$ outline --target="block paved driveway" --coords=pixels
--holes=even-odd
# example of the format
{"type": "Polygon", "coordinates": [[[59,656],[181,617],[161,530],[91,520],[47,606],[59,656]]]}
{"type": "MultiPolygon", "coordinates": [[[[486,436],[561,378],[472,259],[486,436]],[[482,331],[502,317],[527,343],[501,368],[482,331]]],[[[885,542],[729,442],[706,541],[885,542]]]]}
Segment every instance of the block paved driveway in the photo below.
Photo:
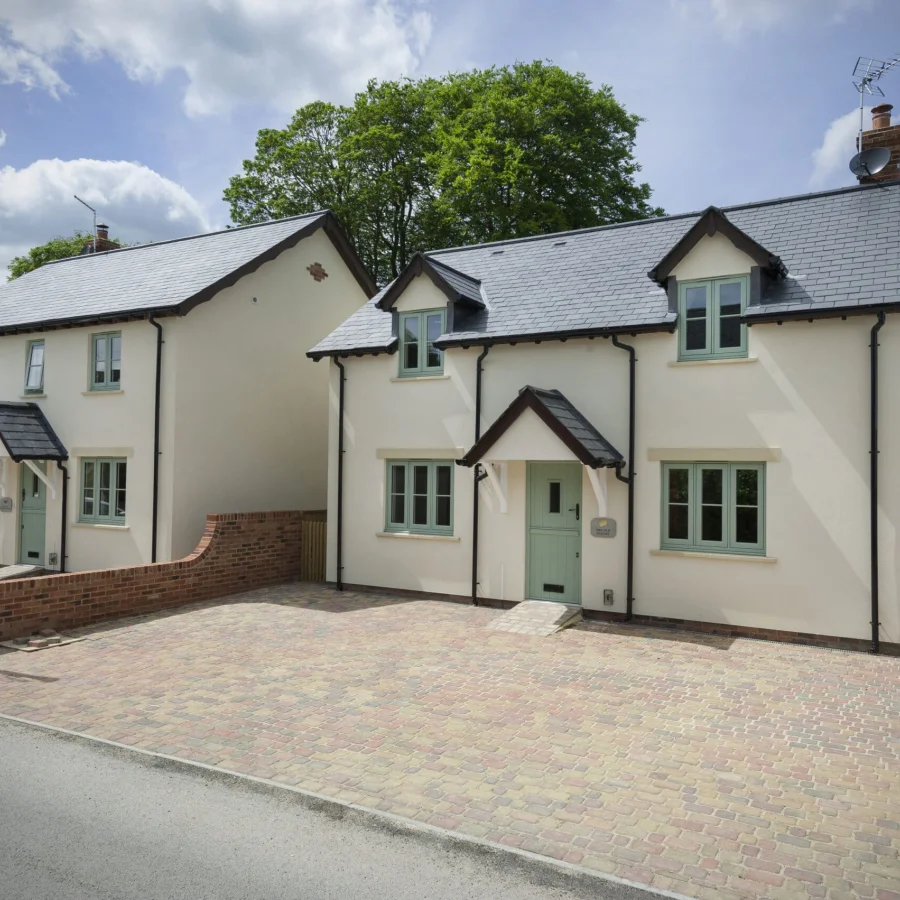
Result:
{"type": "Polygon", "coordinates": [[[545,639],[485,629],[500,612],[461,605],[331,591],[320,586],[292,585],[84,631],[87,641],[36,653],[7,652],[0,656],[0,712],[248,773],[701,898],[801,897],[900,899],[900,659],[618,626],[584,625],[545,639]]]}

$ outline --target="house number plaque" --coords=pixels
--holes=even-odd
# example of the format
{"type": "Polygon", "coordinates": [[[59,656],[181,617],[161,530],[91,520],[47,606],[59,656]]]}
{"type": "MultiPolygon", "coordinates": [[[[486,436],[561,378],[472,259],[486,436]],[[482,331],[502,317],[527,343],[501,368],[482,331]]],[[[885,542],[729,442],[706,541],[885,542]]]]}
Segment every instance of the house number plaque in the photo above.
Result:
{"type": "Polygon", "coordinates": [[[615,520],[610,518],[595,518],[591,520],[591,535],[595,537],[610,538],[615,537],[617,528],[615,520]]]}

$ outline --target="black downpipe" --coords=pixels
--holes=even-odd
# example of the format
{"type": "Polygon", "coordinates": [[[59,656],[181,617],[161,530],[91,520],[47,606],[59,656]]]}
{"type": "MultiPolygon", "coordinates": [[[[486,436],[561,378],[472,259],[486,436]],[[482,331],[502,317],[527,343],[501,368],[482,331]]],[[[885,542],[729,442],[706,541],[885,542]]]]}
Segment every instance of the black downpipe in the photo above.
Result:
{"type": "Polygon", "coordinates": [[[158,525],[159,464],[160,448],[161,375],[163,334],[162,327],[156,320],[152,314],[148,320],[157,331],[154,415],[154,445],[153,468],[152,501],[151,546],[151,563],[157,562],[158,525]]]}
{"type": "Polygon", "coordinates": [[[631,621],[633,613],[634,530],[635,485],[635,430],[636,408],[636,353],[634,347],[620,342],[614,334],[612,340],[613,345],[629,353],[629,422],[628,455],[629,476],[622,476],[621,467],[616,467],[616,478],[628,485],[627,559],[626,594],[626,621],[631,621]]]}
{"type": "MultiPolygon", "coordinates": [[[[477,464],[474,469],[473,508],[473,535],[471,601],[474,606],[478,605],[477,593],[478,579],[479,508],[479,484],[488,474],[477,464]]],[[[482,380],[483,368],[482,364],[491,347],[486,345],[477,360],[476,369],[475,431],[475,442],[479,441],[481,434],[482,380]]]]}
{"type": "Polygon", "coordinates": [[[59,572],[64,574],[66,570],[66,553],[68,493],[69,473],[62,461],[57,460],[57,465],[62,473],[61,523],[60,551],[59,572]]]}
{"type": "Polygon", "coordinates": [[[878,511],[878,345],[878,333],[885,323],[886,313],[882,310],[878,314],[877,323],[871,328],[870,355],[870,511],[871,597],[871,651],[876,654],[880,652],[879,595],[878,511]]]}
{"type": "Polygon", "coordinates": [[[336,588],[340,591],[344,590],[343,579],[342,545],[343,541],[343,472],[344,438],[345,386],[345,366],[334,356],[334,361],[339,370],[339,405],[338,428],[337,496],[336,555],[336,588]]]}

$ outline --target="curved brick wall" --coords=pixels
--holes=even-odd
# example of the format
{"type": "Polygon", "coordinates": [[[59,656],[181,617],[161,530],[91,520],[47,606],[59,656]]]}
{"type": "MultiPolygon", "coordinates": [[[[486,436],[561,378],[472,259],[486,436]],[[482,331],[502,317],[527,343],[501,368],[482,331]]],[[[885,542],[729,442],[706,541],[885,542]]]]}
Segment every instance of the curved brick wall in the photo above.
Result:
{"type": "Polygon", "coordinates": [[[142,566],[54,575],[0,583],[0,641],[27,634],[39,628],[65,629],[136,614],[147,613],[300,579],[302,511],[276,511],[209,515],[203,537],[195,551],[182,560],[142,566]]]}

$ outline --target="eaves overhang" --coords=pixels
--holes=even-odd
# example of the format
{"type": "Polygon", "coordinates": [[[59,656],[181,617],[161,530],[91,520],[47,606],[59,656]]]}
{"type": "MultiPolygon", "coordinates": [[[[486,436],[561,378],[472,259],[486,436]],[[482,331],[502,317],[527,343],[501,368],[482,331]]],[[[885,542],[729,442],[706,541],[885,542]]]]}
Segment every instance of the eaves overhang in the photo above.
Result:
{"type": "Polygon", "coordinates": [[[507,345],[514,345],[520,343],[565,342],[571,339],[586,338],[591,339],[625,335],[633,335],[655,333],[673,333],[676,327],[676,318],[673,314],[671,319],[662,322],[649,324],[577,329],[561,331],[547,331],[497,335],[479,335],[469,334],[458,337],[451,334],[442,336],[433,343],[440,349],[447,349],[507,345]]]}

